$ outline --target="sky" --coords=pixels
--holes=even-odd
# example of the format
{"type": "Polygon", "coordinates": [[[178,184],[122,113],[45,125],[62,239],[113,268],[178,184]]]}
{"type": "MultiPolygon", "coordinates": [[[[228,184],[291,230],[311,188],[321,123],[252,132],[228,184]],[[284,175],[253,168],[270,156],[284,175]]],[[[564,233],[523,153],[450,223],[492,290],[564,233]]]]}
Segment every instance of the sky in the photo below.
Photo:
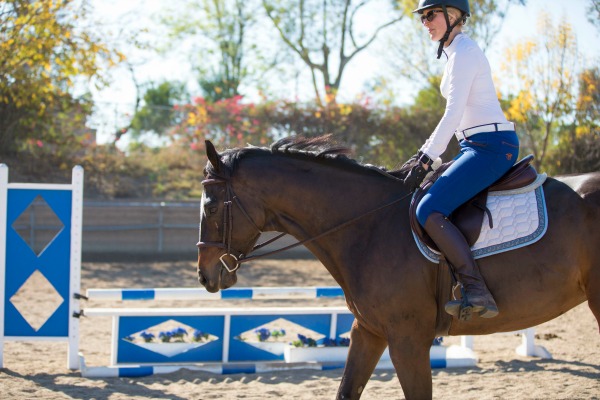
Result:
{"type": "MultiPolygon", "coordinates": [[[[596,28],[587,21],[586,10],[589,0],[527,0],[527,7],[511,7],[502,29],[494,41],[495,45],[486,52],[494,73],[499,69],[504,48],[525,38],[534,38],[536,34],[538,17],[541,12],[548,12],[555,24],[564,18],[570,23],[576,33],[579,49],[585,58],[586,65],[598,64],[600,57],[600,47],[596,39],[598,34],[596,28]]],[[[111,140],[116,129],[127,124],[134,109],[136,91],[129,71],[123,67],[113,70],[111,83],[108,87],[101,90],[91,87],[92,96],[99,106],[87,125],[97,130],[97,141],[102,144],[111,140]]],[[[124,20],[129,24],[143,26],[153,26],[152,34],[160,34],[157,27],[153,25],[151,15],[166,2],[159,0],[91,0],[94,7],[94,16],[108,26],[113,25],[117,30],[124,20]]],[[[142,62],[135,66],[136,79],[140,82],[172,80],[195,82],[195,76],[188,61],[178,54],[170,54],[168,58],[157,56],[150,57],[140,56],[142,62]]],[[[342,84],[344,93],[340,96],[342,100],[352,99],[364,91],[366,83],[379,74],[382,67],[378,53],[382,47],[372,46],[349,63],[342,84]]],[[[395,85],[402,94],[398,99],[405,104],[410,103],[416,89],[407,82],[399,82],[395,85]]],[[[297,85],[287,91],[301,97],[303,93],[296,93],[297,85]]],[[[432,45],[432,55],[438,46],[432,45]]],[[[126,139],[119,147],[128,145],[126,139]]]]}

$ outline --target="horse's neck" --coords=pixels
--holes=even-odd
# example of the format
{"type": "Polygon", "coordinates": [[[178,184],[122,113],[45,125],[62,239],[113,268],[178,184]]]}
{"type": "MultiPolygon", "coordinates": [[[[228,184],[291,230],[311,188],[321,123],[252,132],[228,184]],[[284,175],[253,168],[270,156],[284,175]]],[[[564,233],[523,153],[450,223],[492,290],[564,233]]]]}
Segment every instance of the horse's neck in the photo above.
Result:
{"type": "MultiPolygon", "coordinates": [[[[375,174],[347,170],[312,163],[308,165],[287,163],[283,165],[256,169],[246,176],[246,180],[255,179],[254,183],[247,182],[247,186],[264,187],[266,182],[270,190],[261,190],[259,196],[267,215],[266,229],[287,233],[302,241],[316,237],[381,206],[393,198],[397,198],[402,190],[397,182],[375,174]]],[[[344,252],[345,243],[331,240],[328,235],[305,245],[322,261],[336,253],[344,252]]],[[[360,221],[355,225],[346,227],[339,232],[347,233],[364,221],[360,221]]]]}

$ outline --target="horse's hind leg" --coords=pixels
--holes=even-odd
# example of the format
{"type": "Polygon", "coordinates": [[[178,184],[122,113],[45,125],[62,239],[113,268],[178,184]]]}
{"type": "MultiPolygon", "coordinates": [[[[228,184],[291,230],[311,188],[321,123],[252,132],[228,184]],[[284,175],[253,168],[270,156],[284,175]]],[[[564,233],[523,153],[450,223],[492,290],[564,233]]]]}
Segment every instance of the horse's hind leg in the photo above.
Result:
{"type": "Polygon", "coordinates": [[[352,327],[350,337],[351,340],[345,368],[337,395],[337,400],[346,399],[359,399],[379,360],[387,344],[382,338],[374,335],[358,324],[356,319],[352,327]]]}

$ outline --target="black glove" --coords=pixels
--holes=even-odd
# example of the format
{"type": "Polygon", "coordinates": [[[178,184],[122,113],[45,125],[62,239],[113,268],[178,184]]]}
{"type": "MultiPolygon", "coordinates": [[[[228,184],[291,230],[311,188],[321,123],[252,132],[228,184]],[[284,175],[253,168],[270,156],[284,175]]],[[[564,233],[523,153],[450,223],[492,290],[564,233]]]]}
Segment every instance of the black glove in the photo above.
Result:
{"type": "Polygon", "coordinates": [[[404,179],[404,183],[407,188],[410,192],[414,191],[418,187],[419,187],[422,182],[427,174],[427,172],[420,161],[417,164],[413,166],[404,179]]]}
{"type": "Polygon", "coordinates": [[[404,180],[404,183],[411,192],[418,188],[431,168],[433,161],[425,154],[421,154],[418,160],[414,166],[410,170],[407,174],[404,180]],[[424,163],[428,168],[423,167],[424,163]]]}

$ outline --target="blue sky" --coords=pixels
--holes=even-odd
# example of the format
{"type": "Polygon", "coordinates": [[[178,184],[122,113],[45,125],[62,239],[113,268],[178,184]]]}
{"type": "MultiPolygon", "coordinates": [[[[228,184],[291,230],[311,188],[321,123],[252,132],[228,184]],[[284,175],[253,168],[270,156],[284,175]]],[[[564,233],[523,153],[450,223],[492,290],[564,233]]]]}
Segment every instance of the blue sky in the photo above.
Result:
{"type": "MultiPolygon", "coordinates": [[[[499,67],[503,51],[505,47],[536,35],[538,17],[541,12],[548,12],[556,24],[564,17],[571,25],[577,36],[579,50],[585,58],[585,65],[599,64],[600,56],[600,47],[596,39],[599,33],[587,20],[586,11],[589,0],[527,0],[527,7],[511,7],[501,32],[496,38],[494,46],[487,53],[493,70],[499,67]]],[[[107,88],[100,91],[92,90],[93,96],[99,103],[99,110],[89,124],[98,130],[97,140],[101,143],[111,140],[111,136],[117,127],[124,126],[133,110],[135,98],[135,89],[128,71],[124,68],[119,68],[113,72],[113,83],[107,88]]],[[[93,0],[96,16],[108,25],[123,20],[123,15],[128,16],[130,22],[142,25],[151,23],[150,16],[152,12],[159,9],[166,2],[158,0],[93,0]]],[[[143,64],[136,66],[136,77],[140,82],[170,80],[176,79],[194,81],[194,75],[186,59],[171,55],[169,58],[153,57],[145,60],[143,64]]],[[[352,61],[344,75],[342,99],[349,99],[364,91],[364,84],[379,73],[381,63],[376,55],[367,51],[352,61]]],[[[410,85],[405,82],[397,82],[404,97],[400,97],[400,102],[409,103],[415,91],[405,90],[410,85]]]]}

